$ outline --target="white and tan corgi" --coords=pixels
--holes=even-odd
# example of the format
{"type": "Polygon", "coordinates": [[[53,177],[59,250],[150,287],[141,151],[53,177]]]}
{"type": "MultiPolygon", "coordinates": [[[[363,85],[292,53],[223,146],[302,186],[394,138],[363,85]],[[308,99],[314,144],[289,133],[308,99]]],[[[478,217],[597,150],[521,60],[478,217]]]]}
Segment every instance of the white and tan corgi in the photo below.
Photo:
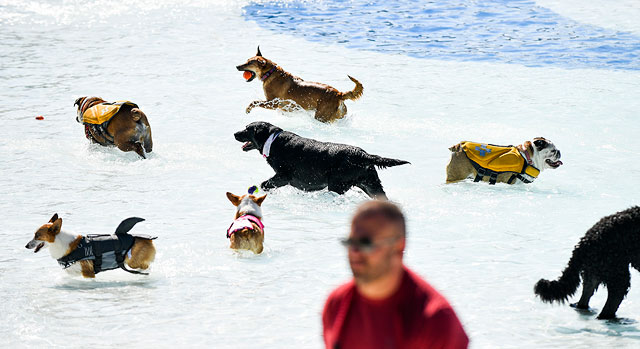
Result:
{"type": "Polygon", "coordinates": [[[235,249],[241,249],[250,250],[259,255],[263,250],[264,234],[264,226],[262,222],[262,214],[261,205],[267,195],[259,197],[250,194],[246,194],[242,196],[237,196],[227,191],[226,195],[233,205],[237,207],[234,221],[227,231],[227,236],[230,240],[230,248],[235,249]]]}
{"type": "Polygon", "coordinates": [[[35,233],[33,238],[25,247],[29,249],[35,249],[34,253],[38,252],[44,247],[49,247],[51,255],[68,272],[72,274],[80,274],[86,278],[94,278],[96,273],[103,271],[119,268],[135,274],[147,274],[138,271],[126,269],[125,264],[131,268],[144,270],[149,268],[155,257],[156,252],[153,242],[154,237],[143,235],[132,235],[127,233],[134,225],[145,219],[134,217],[126,219],[117,227],[115,234],[95,235],[84,236],[62,231],[62,219],[55,213],[50,221],[39,228],[35,233]]]}

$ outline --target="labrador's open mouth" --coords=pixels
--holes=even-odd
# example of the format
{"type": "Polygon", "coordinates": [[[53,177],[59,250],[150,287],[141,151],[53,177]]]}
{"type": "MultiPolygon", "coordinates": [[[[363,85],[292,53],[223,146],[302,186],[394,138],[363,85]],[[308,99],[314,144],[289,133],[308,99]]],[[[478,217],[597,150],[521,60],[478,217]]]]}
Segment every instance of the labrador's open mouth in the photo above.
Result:
{"type": "Polygon", "coordinates": [[[247,142],[242,145],[242,150],[246,152],[251,150],[256,149],[251,141],[247,142]]]}

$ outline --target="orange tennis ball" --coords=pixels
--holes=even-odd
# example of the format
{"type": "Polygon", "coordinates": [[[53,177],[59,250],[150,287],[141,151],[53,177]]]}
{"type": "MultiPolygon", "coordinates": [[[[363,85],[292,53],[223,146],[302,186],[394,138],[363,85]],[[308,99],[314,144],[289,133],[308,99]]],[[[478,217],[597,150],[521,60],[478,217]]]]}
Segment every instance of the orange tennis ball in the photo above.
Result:
{"type": "Polygon", "coordinates": [[[243,76],[245,80],[249,80],[252,76],[252,73],[248,71],[244,71],[243,76]]]}

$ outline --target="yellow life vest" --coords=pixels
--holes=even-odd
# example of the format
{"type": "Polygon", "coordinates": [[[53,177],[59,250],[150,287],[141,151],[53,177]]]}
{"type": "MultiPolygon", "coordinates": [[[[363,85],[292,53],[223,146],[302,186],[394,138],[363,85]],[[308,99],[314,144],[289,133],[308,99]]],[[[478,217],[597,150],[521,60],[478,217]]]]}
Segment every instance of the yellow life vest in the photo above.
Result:
{"type": "Polygon", "coordinates": [[[81,122],[87,124],[101,125],[110,120],[113,116],[117,114],[120,109],[123,105],[130,105],[133,107],[138,107],[135,103],[128,101],[117,101],[110,103],[103,103],[95,105],[88,109],[82,114],[82,118],[81,122]]]}
{"type": "Polygon", "coordinates": [[[483,176],[491,176],[491,184],[495,184],[495,178],[499,173],[512,172],[519,175],[514,175],[509,181],[510,184],[517,178],[527,183],[531,182],[539,175],[540,171],[536,168],[528,163],[516,146],[501,146],[472,142],[462,142],[461,147],[476,169],[480,178],[476,177],[476,181],[481,180],[483,176]]]}

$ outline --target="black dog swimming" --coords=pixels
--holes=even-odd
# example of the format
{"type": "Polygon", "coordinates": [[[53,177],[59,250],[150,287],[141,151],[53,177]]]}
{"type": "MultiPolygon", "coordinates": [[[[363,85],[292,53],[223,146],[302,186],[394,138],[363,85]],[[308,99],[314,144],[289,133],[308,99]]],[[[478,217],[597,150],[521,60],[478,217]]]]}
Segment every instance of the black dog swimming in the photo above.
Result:
{"type": "Polygon", "coordinates": [[[234,133],[235,139],[241,142],[247,142],[241,147],[245,152],[255,149],[261,152],[276,173],[273,177],[261,184],[262,188],[266,190],[283,186],[288,184],[305,191],[314,191],[326,188],[339,194],[343,194],[354,186],[358,187],[371,197],[379,199],[387,199],[379,178],[376,169],[406,164],[410,163],[402,160],[391,159],[369,154],[360,148],[350,145],[321,142],[299,136],[266,122],[255,122],[246,126],[244,130],[234,133]]]}
{"type": "Polygon", "coordinates": [[[572,305],[579,309],[588,309],[591,297],[600,284],[604,284],[608,291],[608,297],[605,305],[597,318],[602,319],[612,319],[630,287],[630,279],[629,264],[640,272],[640,207],[636,206],[603,218],[588,231],[575,248],[567,267],[557,281],[539,280],[534,287],[534,291],[544,302],[565,301],[575,293],[582,276],[583,288],[582,295],[578,303],[572,305]]]}

